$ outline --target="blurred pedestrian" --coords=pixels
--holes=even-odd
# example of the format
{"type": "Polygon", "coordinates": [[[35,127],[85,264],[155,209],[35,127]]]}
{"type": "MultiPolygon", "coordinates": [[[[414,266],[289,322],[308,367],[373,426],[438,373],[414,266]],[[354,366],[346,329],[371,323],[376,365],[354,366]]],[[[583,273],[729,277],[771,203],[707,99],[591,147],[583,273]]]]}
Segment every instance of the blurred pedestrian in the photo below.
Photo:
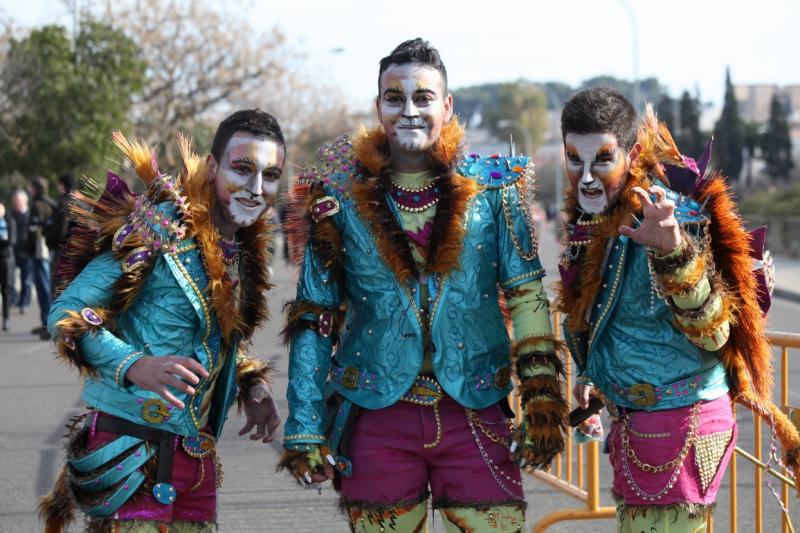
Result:
{"type": "MultiPolygon", "coordinates": [[[[55,273],[58,261],[68,236],[70,225],[68,214],[68,204],[70,196],[76,185],[76,178],[71,174],[67,173],[61,175],[58,180],[58,185],[59,197],[57,201],[57,205],[54,211],[47,236],[46,243],[50,251],[50,264],[51,280],[55,273]]],[[[51,295],[55,287],[51,284],[51,295]]]]}
{"type": "Polygon", "coordinates": [[[56,204],[48,194],[48,182],[46,178],[40,176],[31,181],[30,188],[32,197],[28,230],[28,250],[31,275],[36,289],[40,313],[41,324],[32,330],[30,333],[38,335],[45,341],[51,338],[46,326],[49,312],[51,295],[50,284],[50,255],[46,240],[51,227],[53,215],[56,209],[56,204]]]}
{"type": "MultiPolygon", "coordinates": [[[[20,292],[14,291],[14,303],[19,307],[20,313],[24,314],[31,300],[31,270],[30,257],[28,251],[28,228],[30,215],[28,194],[23,189],[17,189],[12,195],[12,212],[9,218],[13,221],[15,236],[13,247],[13,252],[15,263],[15,267],[19,269],[20,275],[20,292]]],[[[12,271],[12,280],[15,275],[12,271]]]]}
{"type": "Polygon", "coordinates": [[[16,234],[14,220],[11,216],[7,216],[5,205],[0,202],[0,296],[2,299],[2,311],[3,317],[2,328],[4,332],[9,330],[10,299],[13,286],[15,269],[14,262],[14,244],[16,240],[16,234]]]}

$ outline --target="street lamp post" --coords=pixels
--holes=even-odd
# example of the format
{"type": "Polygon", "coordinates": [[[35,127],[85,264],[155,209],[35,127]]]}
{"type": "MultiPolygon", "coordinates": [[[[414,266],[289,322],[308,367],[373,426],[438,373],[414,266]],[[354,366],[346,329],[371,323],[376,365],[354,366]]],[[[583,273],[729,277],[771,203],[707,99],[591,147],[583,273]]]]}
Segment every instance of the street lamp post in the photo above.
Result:
{"type": "MultiPolygon", "coordinates": [[[[557,161],[555,167],[555,204],[560,207],[562,202],[563,188],[564,163],[562,158],[563,150],[559,148],[557,151],[557,161]]],[[[552,106],[559,114],[563,107],[563,103],[554,89],[546,84],[540,85],[545,93],[547,98],[552,104],[552,106]]],[[[560,137],[557,133],[554,137],[557,141],[560,137]]]]}
{"type": "Polygon", "coordinates": [[[633,69],[633,74],[634,78],[633,83],[633,104],[637,113],[639,113],[641,109],[641,101],[640,86],[638,68],[638,28],[635,13],[626,0],[618,0],[618,1],[628,15],[631,23],[632,39],[633,69]]]}

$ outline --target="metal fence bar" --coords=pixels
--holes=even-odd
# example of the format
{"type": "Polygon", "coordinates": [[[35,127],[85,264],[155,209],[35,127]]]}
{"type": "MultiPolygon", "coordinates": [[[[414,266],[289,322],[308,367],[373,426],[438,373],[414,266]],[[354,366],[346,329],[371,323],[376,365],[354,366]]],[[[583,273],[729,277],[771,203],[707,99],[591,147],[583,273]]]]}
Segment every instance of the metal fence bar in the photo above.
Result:
{"type": "MultiPolygon", "coordinates": [[[[550,513],[533,526],[532,532],[541,533],[555,523],[570,520],[606,519],[616,517],[615,507],[601,507],[599,482],[600,450],[599,443],[594,441],[584,445],[575,444],[571,431],[567,435],[565,452],[557,458],[555,470],[531,472],[533,476],[559,491],[574,498],[583,503],[585,507],[563,509],[550,513]],[[575,470],[577,470],[577,484],[572,483],[575,470]]],[[[738,533],[738,455],[755,464],[755,533],[763,533],[763,473],[773,476],[782,483],[781,498],[787,509],[790,502],[790,489],[795,485],[786,469],[779,471],[766,466],[763,459],[762,419],[753,412],[754,442],[754,454],[749,453],[737,446],[729,464],[728,472],[730,489],[729,502],[730,533],[738,533]]],[[[782,347],[781,356],[780,398],[782,409],[789,415],[789,348],[800,348],[800,334],[780,332],[768,332],[767,337],[774,347],[782,347]]],[[[572,407],[573,402],[571,394],[574,366],[567,360],[565,367],[568,374],[565,381],[568,404],[572,407]]],[[[787,515],[782,524],[782,533],[795,533],[787,515]]],[[[714,533],[713,515],[708,520],[708,533],[714,533]]],[[[734,403],[733,412],[735,419],[737,407],[734,403]]]]}

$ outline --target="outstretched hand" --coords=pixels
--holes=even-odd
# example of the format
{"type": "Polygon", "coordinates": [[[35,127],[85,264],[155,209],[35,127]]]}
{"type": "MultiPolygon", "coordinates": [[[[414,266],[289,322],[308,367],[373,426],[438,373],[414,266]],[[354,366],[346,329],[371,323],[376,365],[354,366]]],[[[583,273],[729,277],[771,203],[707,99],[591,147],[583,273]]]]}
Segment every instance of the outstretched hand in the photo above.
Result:
{"type": "Polygon", "coordinates": [[[659,255],[667,255],[676,249],[682,241],[679,225],[674,215],[675,207],[675,202],[667,198],[663,188],[653,185],[648,191],[656,196],[655,202],[651,201],[649,194],[640,187],[635,187],[631,190],[640,198],[644,217],[644,222],[636,229],[626,225],[619,226],[619,233],[629,237],[638,243],[656,250],[659,255]]]}
{"type": "Polygon", "coordinates": [[[245,435],[255,427],[257,431],[250,436],[251,440],[261,440],[265,443],[273,441],[277,430],[281,423],[277,405],[269,387],[264,381],[258,379],[250,388],[244,407],[246,422],[243,428],[239,431],[239,435],[245,435]]]}

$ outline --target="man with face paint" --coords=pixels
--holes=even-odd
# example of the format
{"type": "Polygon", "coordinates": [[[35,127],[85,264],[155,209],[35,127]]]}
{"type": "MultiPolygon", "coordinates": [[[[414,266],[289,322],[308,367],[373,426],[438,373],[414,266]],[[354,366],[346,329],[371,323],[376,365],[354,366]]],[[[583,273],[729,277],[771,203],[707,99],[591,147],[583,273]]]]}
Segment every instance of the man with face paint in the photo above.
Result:
{"type": "Polygon", "coordinates": [[[150,148],[115,133],[115,140],[147,188],[141,195],[131,193],[121,179],[109,171],[104,194],[98,199],[76,193],[70,203],[74,229],[56,270],[57,299],[52,303],[48,327],[57,341],[59,355],[86,376],[83,398],[91,410],[73,421],[70,432],[66,463],[53,491],[39,506],[48,531],[61,531],[73,519],[76,506],[86,515],[86,531],[159,531],[190,532],[215,531],[217,490],[223,479],[215,449],[230,407],[236,399],[247,420],[239,434],[264,443],[271,442],[281,421],[269,385],[270,365],[245,355],[252,333],[266,319],[270,225],[264,213],[274,201],[285,158],[284,138],[276,119],[259,109],[237,111],[218,126],[210,153],[205,159],[193,154],[186,138],[179,138],[184,168],[177,178],[161,173],[150,148]]]}
{"type": "Polygon", "coordinates": [[[567,315],[563,328],[579,375],[573,394],[585,410],[592,395],[602,397],[614,421],[605,445],[614,471],[613,491],[618,503],[618,532],[702,533],[736,441],[737,430],[731,407],[732,398],[742,400],[773,421],[793,466],[798,464],[800,438],[781,411],[771,404],[771,353],[764,335],[764,320],[752,268],[750,241],[727,191],[724,177],[704,175],[711,149],[697,162],[680,154],[665,126],[658,123],[650,108],[637,137],[636,111],[619,92],[606,88],[592,88],[575,94],[562,111],[562,130],[570,188],[565,201],[566,226],[557,308],[567,315]]]}
{"type": "Polygon", "coordinates": [[[287,305],[286,338],[290,345],[288,404],[290,412],[285,428],[285,455],[280,463],[301,483],[313,484],[333,477],[354,532],[422,531],[426,524],[428,495],[440,511],[447,531],[524,531],[524,501],[519,464],[543,468],[562,448],[566,405],[561,390],[561,363],[557,357],[530,210],[533,173],[527,157],[461,157],[462,127],[453,115],[453,100],[447,89],[447,74],[438,52],[422,39],[404,42],[380,62],[376,107],[380,127],[361,131],[351,142],[345,137],[319,150],[320,168],[306,171],[295,194],[301,205],[293,217],[295,240],[305,241],[296,300],[287,305]],[[514,431],[505,397],[512,391],[512,365],[521,381],[524,417],[514,431]],[[501,288],[514,326],[513,343],[509,338],[498,300],[501,288]]]}

